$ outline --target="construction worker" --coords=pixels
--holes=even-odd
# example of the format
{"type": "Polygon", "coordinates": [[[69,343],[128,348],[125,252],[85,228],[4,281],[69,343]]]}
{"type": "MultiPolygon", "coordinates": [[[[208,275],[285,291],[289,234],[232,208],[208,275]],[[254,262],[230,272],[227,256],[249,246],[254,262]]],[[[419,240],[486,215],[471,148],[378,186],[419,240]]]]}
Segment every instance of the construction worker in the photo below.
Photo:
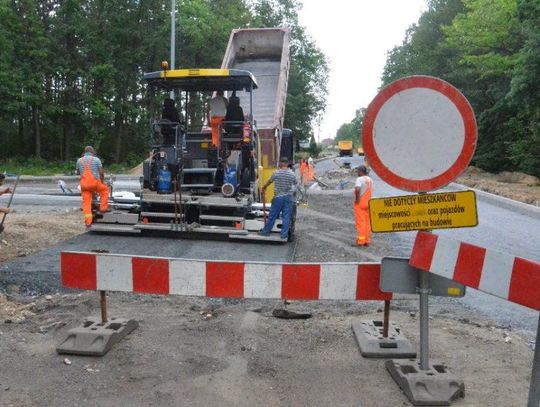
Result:
{"type": "Polygon", "coordinates": [[[76,166],[77,172],[80,176],[80,182],[82,201],[82,208],[86,227],[90,227],[93,221],[92,206],[93,194],[96,193],[100,195],[100,207],[99,209],[101,213],[108,212],[108,203],[109,191],[108,187],[104,182],[104,171],[101,160],[97,157],[93,147],[87,146],[84,150],[84,155],[78,159],[76,166]]]}
{"type": "MultiPolygon", "coordinates": [[[[6,208],[0,207],[0,221],[2,220],[4,216],[10,212],[10,208],[6,208]]],[[[12,192],[11,188],[7,187],[7,188],[0,189],[0,195],[2,195],[8,193],[12,193],[12,192]]],[[[5,174],[1,173],[0,174],[0,187],[2,186],[5,179],[5,174]]],[[[3,230],[3,226],[0,226],[0,234],[3,230]]]]}
{"type": "Polygon", "coordinates": [[[314,161],[312,157],[310,156],[307,161],[307,168],[308,170],[307,175],[308,181],[313,181],[315,177],[314,174],[314,161]]]}
{"type": "Polygon", "coordinates": [[[274,192],[274,196],[272,200],[270,212],[266,223],[264,227],[259,233],[259,235],[268,237],[280,213],[282,218],[282,226],[280,232],[281,239],[285,242],[288,238],[289,225],[294,203],[294,193],[296,189],[297,181],[295,174],[288,166],[289,162],[288,158],[281,158],[279,169],[275,171],[262,188],[263,195],[268,186],[273,182],[275,183],[274,192]]]}
{"type": "Polygon", "coordinates": [[[356,246],[369,246],[370,242],[370,218],[368,202],[371,198],[373,181],[368,175],[368,170],[365,165],[360,165],[357,169],[358,178],[356,180],[354,192],[355,201],[353,206],[357,231],[356,246]]]}
{"type": "Polygon", "coordinates": [[[212,142],[215,147],[219,147],[219,127],[223,122],[227,112],[228,100],[224,96],[223,90],[217,90],[215,96],[209,100],[208,105],[208,114],[207,119],[212,131],[212,142]]]}
{"type": "Polygon", "coordinates": [[[305,159],[302,159],[299,166],[300,174],[302,183],[305,184],[308,182],[308,165],[305,159]]]}
{"type": "Polygon", "coordinates": [[[162,118],[174,123],[180,123],[180,117],[177,109],[176,108],[174,99],[166,98],[163,103],[162,112],[162,118]]]}
{"type": "MultiPolygon", "coordinates": [[[[0,188],[0,195],[1,195],[12,192],[11,188],[7,187],[8,188],[0,188]]],[[[0,173],[0,187],[2,186],[5,180],[5,175],[4,173],[0,173]]],[[[0,208],[0,212],[4,213],[8,213],[10,209],[6,208],[0,208]]]]}

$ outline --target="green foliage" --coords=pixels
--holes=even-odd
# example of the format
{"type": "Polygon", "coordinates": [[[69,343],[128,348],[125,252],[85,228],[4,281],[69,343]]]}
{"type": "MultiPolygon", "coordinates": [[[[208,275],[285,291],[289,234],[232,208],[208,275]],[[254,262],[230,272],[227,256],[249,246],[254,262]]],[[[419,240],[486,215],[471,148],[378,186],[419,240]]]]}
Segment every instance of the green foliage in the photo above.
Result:
{"type": "MultiPolygon", "coordinates": [[[[72,162],[87,144],[94,145],[106,163],[137,162],[147,154],[149,123],[161,100],[147,91],[142,80],[142,73],[159,69],[161,60],[169,58],[170,12],[169,3],[157,0],[0,0],[0,100],[0,158],[23,157],[24,168],[31,168],[32,157],[42,158],[54,164],[58,161],[72,162]]],[[[299,24],[297,12],[302,3],[295,0],[177,0],[177,67],[219,67],[232,29],[240,27],[290,26],[292,34],[292,56],[286,124],[305,140],[312,134],[312,125],[325,108],[327,66],[325,57],[299,24]]],[[[46,167],[40,160],[37,167],[46,167]]]]}
{"type": "MultiPolygon", "coordinates": [[[[460,89],[470,101],[476,113],[479,132],[478,144],[473,163],[489,171],[518,170],[540,176],[540,67],[540,2],[535,0],[432,0],[428,4],[428,10],[420,17],[419,22],[408,29],[403,44],[389,51],[381,82],[385,85],[404,76],[423,74],[436,76],[448,81],[460,89]]],[[[338,137],[351,133],[350,124],[344,124],[338,133],[338,137]]]]}
{"type": "Polygon", "coordinates": [[[322,146],[316,142],[315,137],[312,135],[310,139],[310,143],[309,148],[308,150],[311,156],[317,158],[322,151],[322,146]]]}
{"type": "Polygon", "coordinates": [[[351,122],[343,124],[338,130],[335,139],[336,145],[339,140],[352,140],[355,149],[362,144],[362,129],[364,117],[366,109],[358,109],[355,114],[355,118],[351,122]]]}
{"type": "Polygon", "coordinates": [[[27,159],[8,159],[0,161],[0,168],[2,168],[2,172],[4,172],[21,175],[33,175],[37,176],[56,175],[72,175],[75,171],[75,164],[72,162],[50,161],[39,158],[32,157],[27,159]]]}

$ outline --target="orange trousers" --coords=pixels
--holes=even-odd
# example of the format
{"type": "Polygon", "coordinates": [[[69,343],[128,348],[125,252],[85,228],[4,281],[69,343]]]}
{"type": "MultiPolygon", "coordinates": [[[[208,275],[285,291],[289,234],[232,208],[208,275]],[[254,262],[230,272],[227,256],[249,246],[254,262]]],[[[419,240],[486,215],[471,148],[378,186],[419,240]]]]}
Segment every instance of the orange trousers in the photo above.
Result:
{"type": "Polygon", "coordinates": [[[308,165],[308,170],[307,174],[309,182],[314,180],[314,166],[312,165],[308,165]]]}
{"type": "Polygon", "coordinates": [[[210,123],[212,132],[212,142],[214,146],[218,147],[219,145],[219,127],[222,123],[224,119],[224,117],[220,116],[213,116],[210,123]]]}
{"type": "Polygon", "coordinates": [[[109,188],[99,180],[95,179],[92,175],[92,177],[81,177],[81,184],[82,208],[86,225],[91,225],[93,220],[92,209],[92,203],[94,192],[100,195],[100,211],[105,213],[108,209],[109,188]]]}
{"type": "Polygon", "coordinates": [[[360,203],[354,204],[354,215],[357,232],[357,237],[356,242],[358,245],[369,244],[370,242],[370,218],[369,209],[366,202],[361,199],[360,203]]]}
{"type": "Polygon", "coordinates": [[[302,164],[301,163],[299,168],[300,170],[301,179],[304,184],[308,182],[308,170],[307,165],[302,164]]]}

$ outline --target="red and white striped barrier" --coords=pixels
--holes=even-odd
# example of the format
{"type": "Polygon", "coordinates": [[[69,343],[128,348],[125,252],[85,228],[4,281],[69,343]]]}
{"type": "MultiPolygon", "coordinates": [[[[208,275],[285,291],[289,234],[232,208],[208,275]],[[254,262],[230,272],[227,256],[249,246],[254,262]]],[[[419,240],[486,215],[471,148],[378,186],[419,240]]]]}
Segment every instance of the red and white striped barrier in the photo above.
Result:
{"type": "Polygon", "coordinates": [[[380,274],[380,263],[353,263],[293,264],[246,262],[212,261],[193,260],[79,252],[62,252],[61,257],[61,271],[62,285],[66,288],[90,290],[118,291],[153,294],[197,296],[232,298],[255,298],[305,300],[390,300],[393,293],[385,293],[379,290],[380,274]]]}
{"type": "Polygon", "coordinates": [[[470,244],[424,232],[418,232],[409,263],[413,267],[439,275],[484,292],[540,311],[540,263],[490,250],[470,244]]]}

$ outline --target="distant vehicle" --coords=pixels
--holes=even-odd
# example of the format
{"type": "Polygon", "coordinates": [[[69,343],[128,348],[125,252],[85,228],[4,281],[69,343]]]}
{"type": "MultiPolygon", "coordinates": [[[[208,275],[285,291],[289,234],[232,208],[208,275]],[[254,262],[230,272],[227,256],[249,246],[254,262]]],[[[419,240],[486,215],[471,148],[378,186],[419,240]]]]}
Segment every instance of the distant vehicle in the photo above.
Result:
{"type": "Polygon", "coordinates": [[[348,156],[352,157],[353,155],[353,142],[350,140],[342,140],[338,142],[339,155],[340,157],[344,156],[348,156]]]}
{"type": "Polygon", "coordinates": [[[363,147],[358,147],[357,150],[358,155],[360,156],[364,156],[364,151],[363,147]]]}

